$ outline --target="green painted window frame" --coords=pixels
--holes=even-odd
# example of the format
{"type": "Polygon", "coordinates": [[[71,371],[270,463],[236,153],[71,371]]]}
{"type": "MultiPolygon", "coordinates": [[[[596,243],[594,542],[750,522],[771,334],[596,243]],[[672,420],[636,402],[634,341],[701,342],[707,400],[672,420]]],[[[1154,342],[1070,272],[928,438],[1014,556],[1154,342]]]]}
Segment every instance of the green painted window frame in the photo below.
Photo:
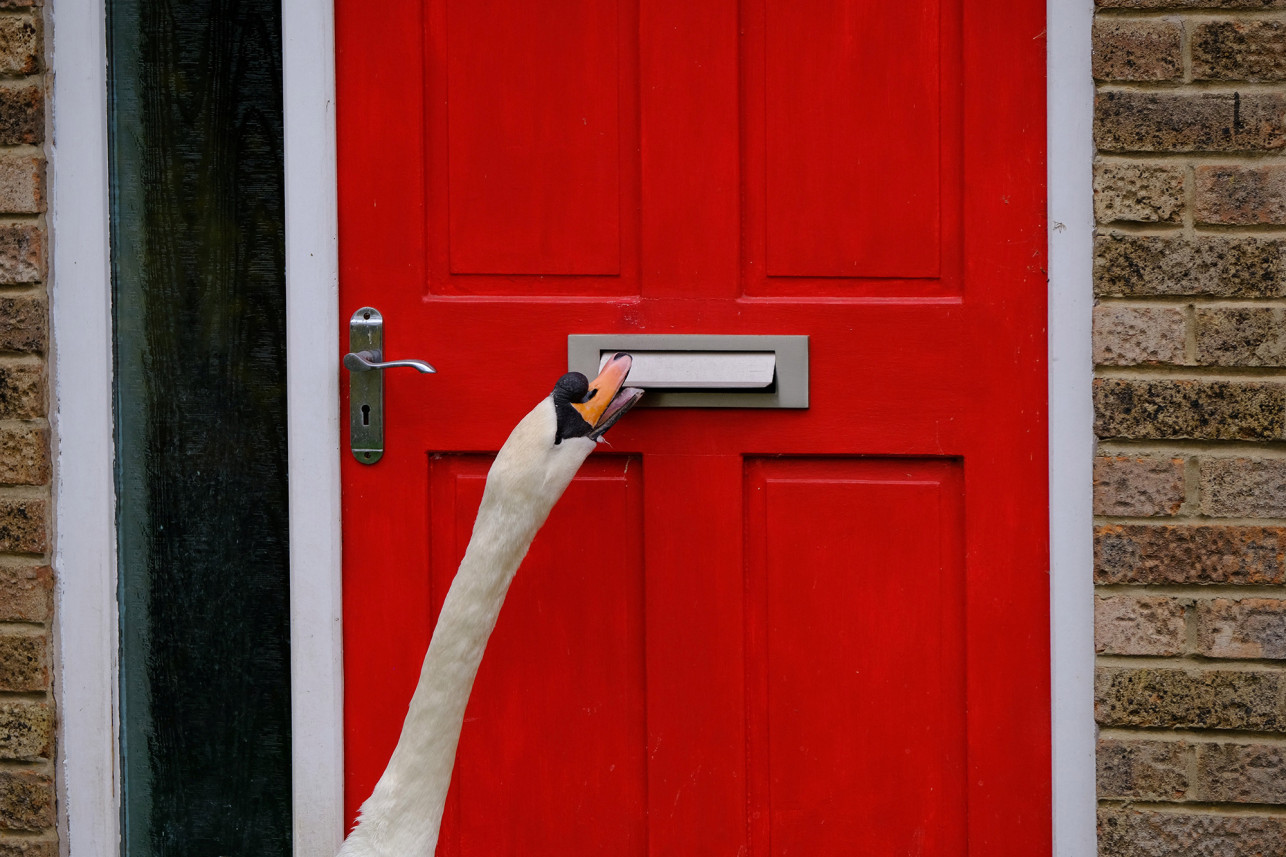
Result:
{"type": "Polygon", "coordinates": [[[283,119],[281,7],[270,0],[107,0],[108,88],[120,637],[122,853],[131,857],[285,857],[291,853],[290,605],[288,548],[283,119]]]}

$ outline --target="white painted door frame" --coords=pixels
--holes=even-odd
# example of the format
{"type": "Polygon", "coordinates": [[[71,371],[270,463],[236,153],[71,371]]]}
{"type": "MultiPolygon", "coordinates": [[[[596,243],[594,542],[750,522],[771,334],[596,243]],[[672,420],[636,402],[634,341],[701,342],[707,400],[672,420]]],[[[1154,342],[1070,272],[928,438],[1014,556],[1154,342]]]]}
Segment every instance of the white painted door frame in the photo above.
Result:
{"type": "MultiPolygon", "coordinates": [[[[116,608],[106,114],[106,50],[103,0],[58,0],[52,7],[53,122],[50,144],[50,206],[55,535],[59,806],[62,853],[71,857],[105,857],[119,853],[120,813],[116,751],[116,608]]],[[[335,193],[333,14],[321,0],[283,0],[292,655],[293,803],[296,857],[332,857],[342,830],[342,702],[340,598],[337,228],[335,193]]],[[[1092,414],[1090,408],[1091,121],[1093,92],[1090,71],[1091,0],[1048,0],[1049,315],[1052,679],[1055,857],[1091,857],[1095,854],[1091,522],[1092,414]]]]}

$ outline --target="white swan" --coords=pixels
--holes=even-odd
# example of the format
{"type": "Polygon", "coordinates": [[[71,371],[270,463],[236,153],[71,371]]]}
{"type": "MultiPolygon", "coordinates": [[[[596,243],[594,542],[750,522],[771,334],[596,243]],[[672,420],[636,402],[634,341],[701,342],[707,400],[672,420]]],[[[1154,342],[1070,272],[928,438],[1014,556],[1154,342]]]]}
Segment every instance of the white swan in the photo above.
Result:
{"type": "Polygon", "coordinates": [[[488,474],[472,537],[444,602],[396,748],[374,790],[361,809],[359,821],[338,852],[339,857],[433,857],[466,704],[487,642],[512,579],[539,528],[603,433],[638,399],[642,391],[622,387],[632,359],[626,354],[615,354],[592,383],[578,372],[562,376],[551,394],[518,423],[500,450],[488,474]]]}

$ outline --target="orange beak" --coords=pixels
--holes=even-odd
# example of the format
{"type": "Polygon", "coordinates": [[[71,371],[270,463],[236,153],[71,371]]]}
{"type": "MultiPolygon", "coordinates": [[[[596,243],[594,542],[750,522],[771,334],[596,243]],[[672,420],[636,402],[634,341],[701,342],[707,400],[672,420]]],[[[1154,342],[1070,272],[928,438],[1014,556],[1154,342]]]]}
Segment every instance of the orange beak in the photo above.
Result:
{"type": "Polygon", "coordinates": [[[622,388],[632,364],[630,354],[617,353],[604,364],[597,377],[590,382],[586,402],[570,404],[594,430],[589,436],[596,439],[600,436],[642,396],[642,389],[622,388]]]}

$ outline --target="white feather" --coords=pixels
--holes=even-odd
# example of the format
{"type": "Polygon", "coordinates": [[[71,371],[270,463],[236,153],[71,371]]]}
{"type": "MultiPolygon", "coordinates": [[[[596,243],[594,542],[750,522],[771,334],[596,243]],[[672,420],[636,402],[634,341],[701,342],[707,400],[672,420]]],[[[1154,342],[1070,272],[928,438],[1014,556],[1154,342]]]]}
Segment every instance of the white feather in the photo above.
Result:
{"type": "Polygon", "coordinates": [[[572,438],[555,445],[556,420],[553,400],[547,398],[519,423],[500,450],[487,477],[484,493],[469,545],[444,602],[400,736],[387,767],[361,811],[358,823],[337,854],[341,857],[433,857],[466,704],[488,640],[510,584],[535,535],[596,443],[586,438],[572,438]]]}

